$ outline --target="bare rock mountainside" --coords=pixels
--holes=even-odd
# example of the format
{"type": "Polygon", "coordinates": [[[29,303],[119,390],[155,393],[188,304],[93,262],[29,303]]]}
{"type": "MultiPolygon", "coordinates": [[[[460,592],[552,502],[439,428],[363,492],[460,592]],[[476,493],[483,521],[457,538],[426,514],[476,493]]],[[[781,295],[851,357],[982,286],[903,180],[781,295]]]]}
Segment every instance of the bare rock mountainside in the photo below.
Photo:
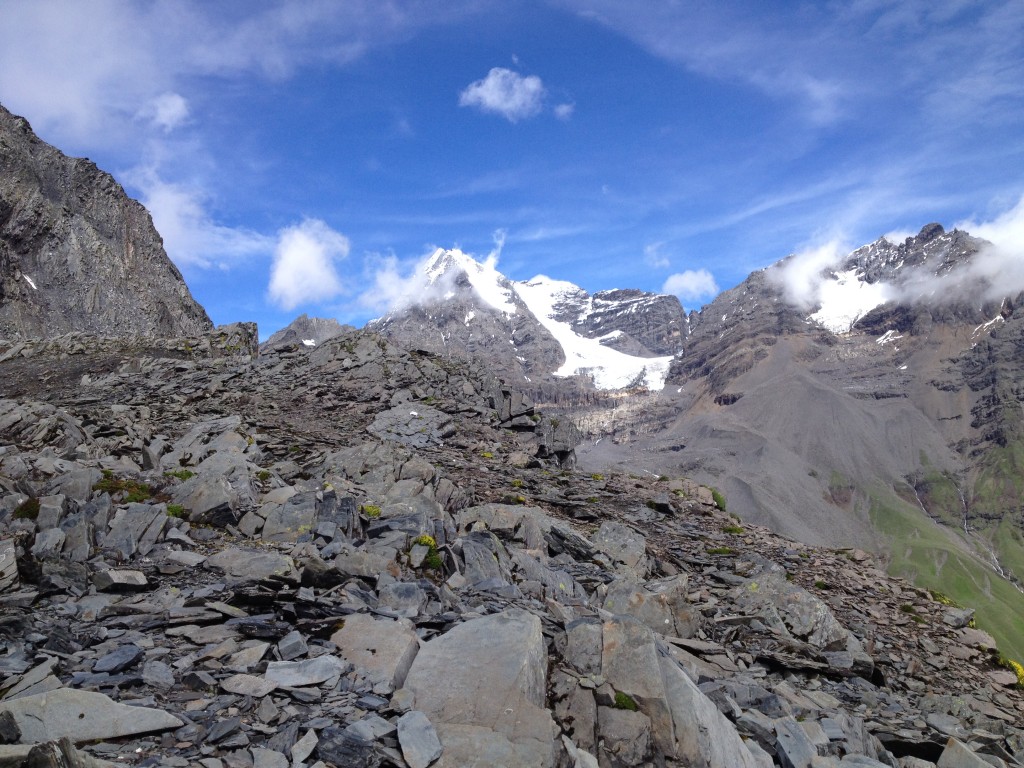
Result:
{"type": "Polygon", "coordinates": [[[0,339],[56,336],[74,331],[115,336],[186,336],[206,332],[212,325],[204,310],[192,297],[178,270],[164,253],[162,242],[145,207],[128,197],[116,181],[88,160],[68,157],[36,137],[27,121],[0,107],[0,339]]]}
{"type": "Polygon", "coordinates": [[[718,487],[741,516],[807,542],[858,545],[885,556],[891,570],[975,605],[990,627],[1019,653],[1024,650],[1024,521],[1021,517],[1024,354],[1024,295],[1005,295],[985,277],[978,261],[988,257],[989,244],[960,231],[930,225],[901,244],[882,239],[859,249],[821,276],[817,297],[800,307],[786,291],[788,260],[756,273],[693,316],[683,351],[675,357],[662,394],[576,414],[590,438],[580,452],[581,464],[592,469],[641,466],[656,474],[683,474],[718,487]]]}
{"type": "Polygon", "coordinates": [[[139,351],[132,341],[81,338],[39,342],[0,362],[5,390],[0,406],[0,755],[5,765],[312,766],[668,766],[716,768],[1024,765],[1024,695],[1018,674],[966,608],[880,571],[869,553],[799,544],[725,513],[711,491],[684,478],[585,473],[571,469],[579,435],[565,419],[550,419],[479,365],[400,347],[368,331],[346,332],[316,345],[279,345],[256,356],[251,325],[199,339],[171,340],[139,351]]]}
{"type": "MultiPolygon", "coordinates": [[[[719,383],[675,347],[689,335],[723,360],[734,354],[666,298],[627,290],[596,295],[546,278],[515,284],[444,251],[435,262],[439,297],[461,302],[446,334],[427,330],[412,344],[303,317],[261,349],[255,324],[162,326],[148,334],[122,322],[136,288],[131,273],[111,268],[106,322],[94,333],[28,325],[0,343],[0,766],[202,766],[206,768],[453,768],[470,765],[516,768],[616,768],[643,765],[688,768],[896,768],[1024,766],[1024,670],[981,612],[885,572],[881,561],[862,549],[799,543],[727,512],[721,494],[677,471],[581,471],[576,464],[583,434],[568,416],[541,412],[523,388],[537,374],[552,393],[564,381],[581,424],[617,400],[651,403],[658,430],[672,429],[689,397],[706,410],[738,408],[754,398],[756,370],[790,339],[769,340],[750,327],[751,363],[719,383]],[[466,352],[479,341],[483,351],[514,348],[504,359],[519,379],[466,352]],[[526,356],[532,343],[547,356],[542,364],[526,356]]],[[[989,375],[980,342],[944,368],[939,393],[976,385],[979,403],[1012,403],[1011,368],[989,375]]],[[[890,401],[918,349],[945,360],[922,340],[891,376],[860,375],[864,400],[890,401]]],[[[883,308],[870,318],[872,351],[922,325],[883,308]]],[[[812,319],[810,335],[789,359],[823,365],[852,333],[833,341],[812,319]]],[[[907,485],[924,506],[945,499],[940,480],[926,473],[907,485]]],[[[82,214],[99,200],[86,194],[60,222],[115,221],[110,210],[82,214]]],[[[40,193],[30,185],[4,209],[5,223],[43,221],[19,212],[40,193]]],[[[865,488],[833,482],[833,501],[855,513],[865,488]]],[[[925,449],[940,478],[958,454],[941,441],[925,449]]],[[[45,235],[56,252],[77,237],[58,228],[45,235]]],[[[978,424],[1009,424],[990,408],[979,411],[978,424]]],[[[608,423],[605,444],[635,446],[608,423]]],[[[993,427],[978,427],[984,438],[977,448],[1001,441],[993,427]]],[[[113,212],[138,209],[111,193],[113,212]]]]}

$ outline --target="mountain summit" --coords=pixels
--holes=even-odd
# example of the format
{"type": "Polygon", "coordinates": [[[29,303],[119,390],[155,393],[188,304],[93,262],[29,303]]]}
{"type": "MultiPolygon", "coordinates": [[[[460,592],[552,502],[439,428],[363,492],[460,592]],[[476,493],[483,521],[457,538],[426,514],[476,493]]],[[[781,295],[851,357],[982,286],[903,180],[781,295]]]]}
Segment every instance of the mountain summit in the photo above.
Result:
{"type": "Polygon", "coordinates": [[[204,309],[192,297],[180,273],[167,256],[149,213],[141,204],[127,196],[118,182],[87,159],[71,158],[36,137],[27,121],[0,107],[0,338],[50,337],[76,331],[112,336],[191,336],[203,334],[213,326],[204,309]]]}
{"type": "Polygon", "coordinates": [[[422,291],[416,302],[392,311],[369,325],[373,329],[408,346],[419,347],[440,353],[483,357],[502,375],[539,392],[556,379],[574,379],[571,385],[600,390],[637,389],[658,390],[663,386],[672,354],[680,348],[687,320],[676,297],[629,290],[599,292],[592,295],[573,283],[539,276],[527,281],[514,281],[497,271],[493,260],[478,261],[459,250],[438,249],[424,264],[420,278],[422,291]]]}

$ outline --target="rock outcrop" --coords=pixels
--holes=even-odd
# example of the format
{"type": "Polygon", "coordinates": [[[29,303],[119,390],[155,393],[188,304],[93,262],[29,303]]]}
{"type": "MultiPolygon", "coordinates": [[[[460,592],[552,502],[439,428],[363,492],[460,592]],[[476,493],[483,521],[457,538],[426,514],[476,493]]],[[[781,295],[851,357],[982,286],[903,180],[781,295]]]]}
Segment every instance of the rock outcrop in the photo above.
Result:
{"type": "Polygon", "coordinates": [[[0,339],[17,339],[57,336],[77,331],[114,337],[127,336],[179,337],[203,334],[213,326],[203,308],[193,299],[179,272],[164,251],[162,242],[145,207],[128,197],[118,182],[87,159],[71,158],[39,139],[25,120],[0,107],[0,339]]]}

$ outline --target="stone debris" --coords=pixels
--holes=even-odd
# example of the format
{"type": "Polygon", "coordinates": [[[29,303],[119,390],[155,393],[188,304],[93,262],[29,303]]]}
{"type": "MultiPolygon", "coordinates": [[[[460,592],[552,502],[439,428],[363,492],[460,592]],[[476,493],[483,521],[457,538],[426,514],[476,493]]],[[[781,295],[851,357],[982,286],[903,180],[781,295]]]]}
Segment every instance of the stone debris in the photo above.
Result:
{"type": "Polygon", "coordinates": [[[1024,696],[1013,671],[1000,665],[993,638],[972,625],[973,615],[875,569],[868,555],[800,546],[755,526],[739,526],[716,506],[709,490],[684,480],[581,476],[572,470],[573,435],[482,370],[423,352],[406,352],[366,332],[343,332],[312,345],[277,343],[260,355],[204,352],[188,355],[168,341],[158,349],[82,339],[25,345],[0,364],[7,386],[0,417],[0,765],[23,765],[35,747],[75,765],[203,766],[207,768],[328,768],[332,766],[702,766],[714,768],[1024,765],[1024,696]]]}

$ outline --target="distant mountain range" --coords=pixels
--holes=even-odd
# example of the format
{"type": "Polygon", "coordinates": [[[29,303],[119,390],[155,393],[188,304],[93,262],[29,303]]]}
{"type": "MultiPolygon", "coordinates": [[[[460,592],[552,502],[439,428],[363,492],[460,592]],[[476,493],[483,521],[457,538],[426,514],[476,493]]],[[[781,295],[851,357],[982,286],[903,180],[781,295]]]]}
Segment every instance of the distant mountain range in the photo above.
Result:
{"type": "Polygon", "coordinates": [[[506,378],[529,389],[543,407],[574,418],[589,439],[577,452],[584,468],[691,477],[722,489],[732,512],[809,543],[859,546],[886,553],[893,571],[987,609],[1006,633],[1024,634],[1024,601],[1019,590],[1024,571],[1021,502],[1024,491],[1024,325],[1023,294],[1002,295],[992,276],[988,242],[932,223],[900,244],[882,238],[825,267],[790,257],[750,277],[689,317],[674,297],[627,290],[590,294],[574,284],[543,278],[518,283],[458,251],[438,251],[425,269],[426,300],[392,312],[370,325],[399,343],[450,354],[482,356],[506,378]]]}

